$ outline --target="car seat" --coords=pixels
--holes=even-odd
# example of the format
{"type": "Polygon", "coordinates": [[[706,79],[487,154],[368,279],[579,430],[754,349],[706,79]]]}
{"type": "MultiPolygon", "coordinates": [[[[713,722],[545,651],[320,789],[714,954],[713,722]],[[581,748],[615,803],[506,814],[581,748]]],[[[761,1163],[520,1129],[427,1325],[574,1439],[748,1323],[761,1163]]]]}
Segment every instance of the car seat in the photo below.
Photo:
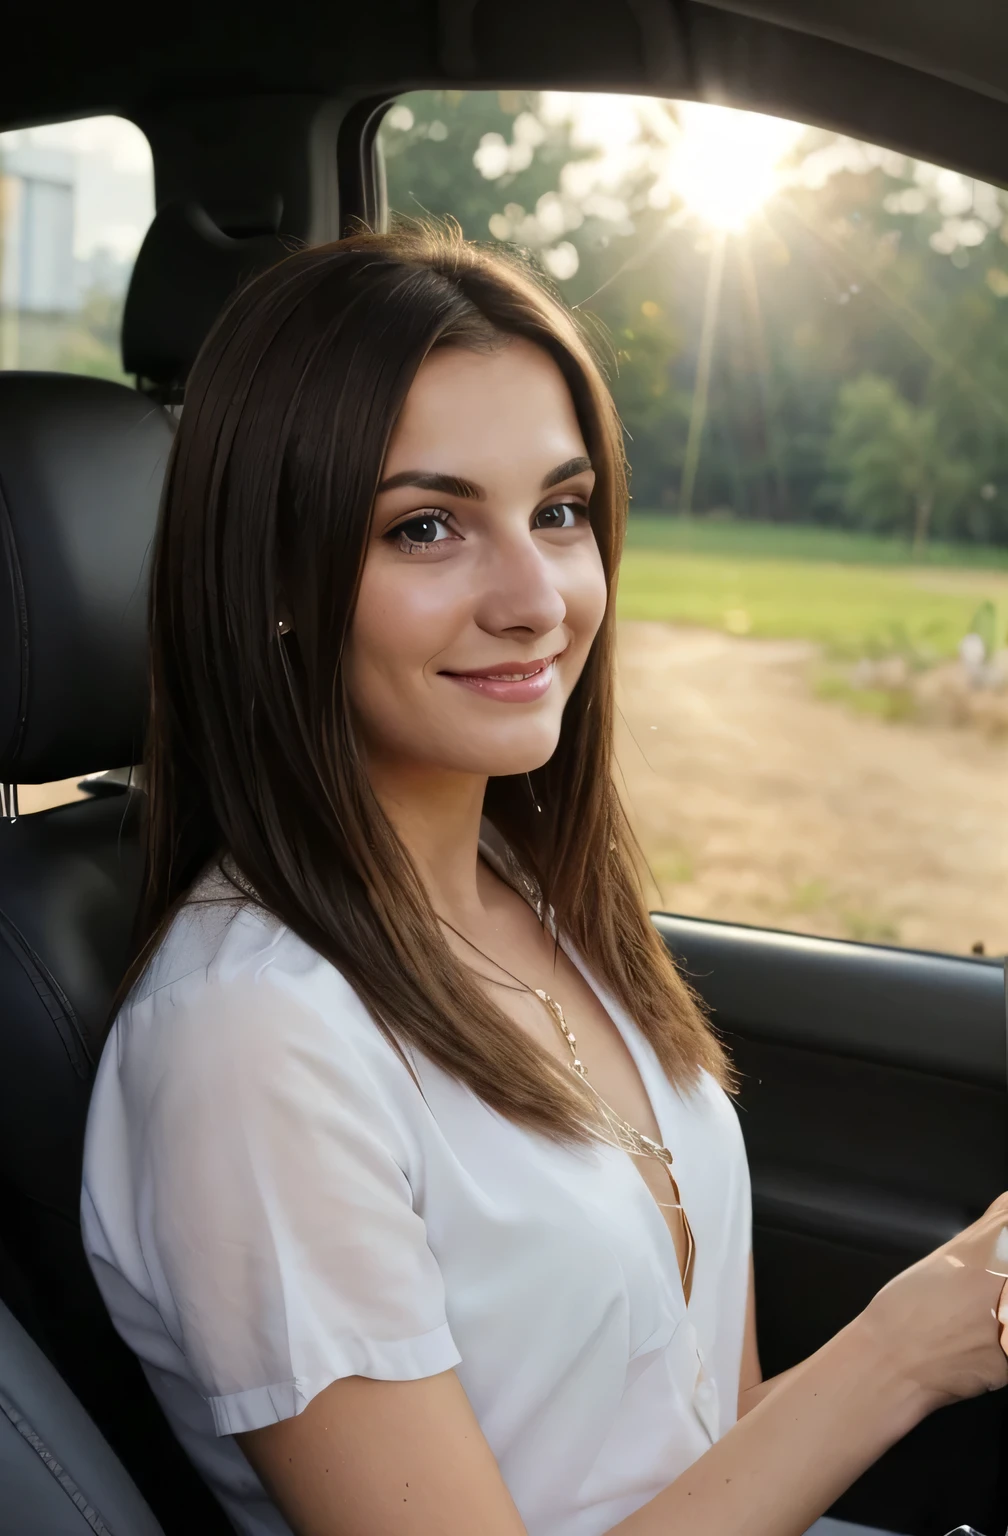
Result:
{"type": "Polygon", "coordinates": [[[116,1456],[50,1362],[5,1305],[0,1305],[0,1536],[118,1536],[163,1536],[162,1528],[116,1456]]]}
{"type": "MultiPolygon", "coordinates": [[[[88,1100],[112,996],[124,970],[141,879],[138,790],[126,789],[0,823],[0,1246],[0,1298],[48,1357],[123,1462],[169,1536],[220,1536],[232,1527],[173,1436],[137,1362],[112,1327],[84,1255],[78,1224],[82,1151],[88,1100]]],[[[0,372],[0,783],[42,783],[140,761],[146,702],[146,573],[173,425],[163,410],[142,395],[112,382],[64,375],[0,372]]],[[[16,1404],[26,1376],[11,1383],[6,1333],[0,1339],[0,1391],[16,1404]]],[[[28,1519],[17,1530],[47,1536],[50,1526],[28,1519]]],[[[78,1473],[82,1486],[100,1507],[103,1490],[78,1473]]]]}

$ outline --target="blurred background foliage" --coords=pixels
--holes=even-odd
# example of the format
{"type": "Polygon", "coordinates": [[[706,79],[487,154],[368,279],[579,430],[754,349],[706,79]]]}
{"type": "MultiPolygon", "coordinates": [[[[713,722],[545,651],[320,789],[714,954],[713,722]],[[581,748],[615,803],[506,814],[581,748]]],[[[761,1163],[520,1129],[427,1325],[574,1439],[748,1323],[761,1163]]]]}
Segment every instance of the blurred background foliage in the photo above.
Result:
{"type": "Polygon", "coordinates": [[[585,321],[602,354],[627,433],[634,510],[729,514],[736,521],[864,532],[898,540],[923,559],[932,543],[1008,546],[1008,238],[1004,193],[898,154],[794,126],[757,163],[744,152],[763,120],[721,109],[629,98],[595,98],[594,123],[580,98],[551,93],[438,91],[407,95],[387,114],[380,136],[391,209],[405,217],[453,216],[469,238],[505,240],[529,252],[585,321]],[[716,113],[735,122],[719,163],[697,159],[693,184],[683,172],[683,146],[706,143],[716,113]],[[740,183],[716,202],[735,145],[740,183]]]}

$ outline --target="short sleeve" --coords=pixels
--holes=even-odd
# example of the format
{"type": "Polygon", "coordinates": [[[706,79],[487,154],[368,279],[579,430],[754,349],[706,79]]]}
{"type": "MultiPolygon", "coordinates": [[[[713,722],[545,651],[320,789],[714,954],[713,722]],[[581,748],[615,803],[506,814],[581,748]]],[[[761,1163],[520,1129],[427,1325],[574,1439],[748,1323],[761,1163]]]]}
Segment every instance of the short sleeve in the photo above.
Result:
{"type": "Polygon", "coordinates": [[[403,1067],[338,971],[302,947],[299,965],[285,968],[278,953],[258,963],[191,976],[139,1004],[119,1053],[124,1095],[134,1105],[145,1104],[139,1177],[138,1237],[160,1310],[213,1414],[217,1435],[247,1431],[295,1415],[333,1381],[352,1374],[385,1380],[415,1379],[442,1372],[461,1362],[446,1319],[444,1283],[407,1178],[402,1102],[389,1089],[390,1074],[403,1067]],[[143,1082],[129,1083],[134,1056],[143,1082]]]}

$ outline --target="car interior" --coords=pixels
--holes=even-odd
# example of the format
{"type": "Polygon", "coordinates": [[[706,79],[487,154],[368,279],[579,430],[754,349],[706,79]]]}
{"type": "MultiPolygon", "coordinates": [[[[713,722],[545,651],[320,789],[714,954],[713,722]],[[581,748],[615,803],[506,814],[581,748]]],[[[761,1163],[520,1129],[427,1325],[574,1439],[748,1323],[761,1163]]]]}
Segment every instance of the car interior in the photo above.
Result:
{"type": "MultiPolygon", "coordinates": [[[[69,803],[18,816],[15,786],[41,785],[139,764],[144,739],[146,577],[167,453],[190,366],[219,309],[240,283],[301,245],[336,238],[360,220],[379,227],[388,213],[377,136],[382,116],[403,92],[439,88],[631,92],[727,105],[821,126],[932,161],[995,185],[1008,185],[1008,24],[991,0],[965,0],[953,10],[932,0],[577,0],[381,0],[368,6],[237,6],[226,0],[128,25],[58,1],[6,23],[0,130],[112,112],[141,128],[153,154],[156,211],[136,260],[122,318],[122,367],[135,386],[58,372],[0,370],[0,780],[5,784],[0,858],[0,1532],[54,1536],[89,1530],[111,1536],[216,1536],[231,1527],[175,1442],[135,1360],[112,1329],[82,1253],[78,1211],[84,1122],[110,1001],[123,970],[141,875],[142,787],[122,770],[69,803]]],[[[766,1376],[795,1364],[850,1320],[886,1281],[976,1218],[1008,1184],[1008,1079],[1004,963],[995,957],[947,955],[655,913],[663,940],[712,1009],[742,1075],[741,1116],[752,1173],[759,1344],[766,1376]]],[[[940,1410],[882,1457],[830,1511],[838,1519],[911,1536],[938,1536],[963,1523],[997,1536],[1008,1526],[1008,1396],[1002,1392],[940,1410]]]]}

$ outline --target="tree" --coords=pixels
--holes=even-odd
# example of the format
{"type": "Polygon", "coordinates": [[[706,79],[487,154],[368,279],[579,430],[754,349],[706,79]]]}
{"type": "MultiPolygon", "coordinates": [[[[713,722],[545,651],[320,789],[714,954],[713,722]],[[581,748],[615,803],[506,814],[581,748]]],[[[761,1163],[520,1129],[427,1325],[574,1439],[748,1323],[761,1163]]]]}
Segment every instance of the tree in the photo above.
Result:
{"type": "Polygon", "coordinates": [[[910,404],[888,379],[867,373],[841,389],[826,461],[834,490],[846,516],[853,523],[887,533],[910,533],[915,554],[923,551],[935,523],[945,523],[970,491],[974,476],[969,464],[954,455],[943,441],[935,411],[910,404]]]}
{"type": "MultiPolygon", "coordinates": [[[[900,156],[810,128],[795,147],[784,185],[728,244],[709,381],[706,421],[691,503],[700,510],[729,506],[740,517],[843,522],[915,533],[919,547],[938,528],[946,538],[1008,542],[1008,221],[1002,222],[1004,194],[900,156]],[[844,468],[845,444],[860,457],[844,468]]],[[[469,238],[502,240],[527,250],[595,332],[626,433],[635,507],[674,507],[680,489],[711,256],[711,235],[662,180],[675,147],[676,106],[670,102],[636,103],[637,126],[607,160],[553,96],[530,92],[429,91],[401,97],[381,130],[391,207],[406,216],[453,215],[469,238]]]]}
{"type": "MultiPolygon", "coordinates": [[[[599,150],[574,143],[571,122],[541,112],[539,93],[435,91],[406,95],[389,114],[380,134],[391,211],[409,218],[452,216],[471,240],[497,239],[524,249],[578,311],[596,351],[627,430],[634,504],[646,507],[668,505],[679,479],[689,417],[689,395],[674,371],[683,346],[667,258],[656,238],[668,213],[651,207],[647,197],[654,178],[645,161],[616,188],[600,191],[592,177],[599,150]],[[636,260],[651,244],[656,246],[651,261],[636,260]]],[[[647,124],[641,127],[641,146],[647,151],[647,124]]]]}

